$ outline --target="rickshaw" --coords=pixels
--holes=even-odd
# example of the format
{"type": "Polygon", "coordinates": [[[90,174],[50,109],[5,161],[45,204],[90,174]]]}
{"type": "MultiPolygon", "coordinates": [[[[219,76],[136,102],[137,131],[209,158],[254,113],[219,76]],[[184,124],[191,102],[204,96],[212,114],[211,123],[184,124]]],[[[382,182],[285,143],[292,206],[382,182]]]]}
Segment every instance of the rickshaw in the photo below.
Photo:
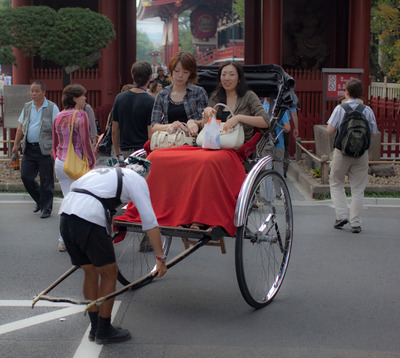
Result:
{"type": "MultiPolygon", "coordinates": [[[[293,214],[290,193],[283,177],[272,169],[272,159],[270,155],[262,156],[266,149],[272,147],[277,139],[275,128],[285,112],[291,107],[297,107],[297,99],[294,93],[295,82],[279,65],[259,65],[255,66],[243,66],[249,87],[260,97],[275,97],[270,126],[271,130],[264,133],[259,133],[254,148],[245,153],[247,173],[237,198],[234,218],[235,232],[235,265],[237,281],[244,300],[251,306],[258,309],[270,304],[281,287],[284,278],[287,271],[293,242],[293,214]]],[[[134,290],[151,282],[154,278],[151,273],[154,266],[154,255],[147,245],[140,223],[123,221],[114,219],[115,239],[125,235],[122,241],[116,239],[114,243],[118,268],[118,281],[124,286],[111,294],[93,301],[80,301],[69,299],[48,297],[47,293],[78,268],[74,266],[49,287],[36,296],[32,306],[40,299],[52,301],[87,305],[86,310],[93,305],[98,305],[129,290],[134,290]]],[[[193,229],[181,227],[160,226],[163,242],[164,254],[168,257],[173,239],[181,238],[183,242],[182,251],[167,262],[168,270],[204,245],[219,246],[222,253],[226,253],[225,238],[229,237],[221,226],[212,226],[205,229],[193,229]]],[[[199,83],[209,93],[214,89],[217,82],[218,66],[199,66],[199,83]]],[[[145,157],[147,152],[140,150],[132,154],[145,157]]]]}

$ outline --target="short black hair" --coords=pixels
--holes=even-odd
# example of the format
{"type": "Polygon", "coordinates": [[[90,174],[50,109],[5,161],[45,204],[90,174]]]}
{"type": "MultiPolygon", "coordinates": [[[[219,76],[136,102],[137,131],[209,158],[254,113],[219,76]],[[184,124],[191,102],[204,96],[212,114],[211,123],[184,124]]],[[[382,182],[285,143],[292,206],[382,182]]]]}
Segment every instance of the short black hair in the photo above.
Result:
{"type": "Polygon", "coordinates": [[[152,69],[151,64],[145,61],[138,61],[133,64],[131,69],[131,73],[133,81],[136,86],[144,86],[149,80],[149,79],[152,74],[152,69]]]}
{"type": "Polygon", "coordinates": [[[347,81],[345,89],[348,91],[350,97],[356,99],[361,97],[363,92],[363,85],[360,79],[356,78],[352,78],[348,81],[347,81]]]}

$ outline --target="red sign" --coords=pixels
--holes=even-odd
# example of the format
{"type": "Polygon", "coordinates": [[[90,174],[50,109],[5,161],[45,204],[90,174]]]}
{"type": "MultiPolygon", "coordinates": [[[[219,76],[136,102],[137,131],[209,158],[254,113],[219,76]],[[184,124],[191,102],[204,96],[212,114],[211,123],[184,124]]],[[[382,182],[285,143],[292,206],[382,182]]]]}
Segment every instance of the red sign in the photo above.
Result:
{"type": "Polygon", "coordinates": [[[345,86],[348,80],[352,78],[359,78],[358,74],[344,73],[327,73],[327,80],[326,97],[329,98],[341,98],[345,96],[345,86]]]}

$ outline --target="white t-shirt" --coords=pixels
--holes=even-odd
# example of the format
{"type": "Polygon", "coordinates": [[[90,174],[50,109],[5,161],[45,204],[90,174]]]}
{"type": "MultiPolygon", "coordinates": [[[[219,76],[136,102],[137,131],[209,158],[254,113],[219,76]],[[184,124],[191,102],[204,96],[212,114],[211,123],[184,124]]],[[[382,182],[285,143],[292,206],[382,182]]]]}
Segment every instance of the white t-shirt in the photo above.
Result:
{"type": "MultiPolygon", "coordinates": [[[[107,225],[104,208],[100,201],[88,194],[73,192],[72,188],[78,188],[87,190],[99,197],[104,198],[111,198],[116,196],[117,186],[118,182],[117,177],[117,172],[115,168],[105,168],[94,169],[72,183],[71,190],[63,200],[58,214],[64,213],[69,215],[73,214],[87,221],[106,227],[107,225]]],[[[138,210],[142,223],[142,227],[144,231],[157,227],[158,223],[151,204],[149,190],[145,179],[131,169],[122,168],[123,175],[122,180],[123,185],[120,198],[123,204],[132,201],[138,210]]]]}

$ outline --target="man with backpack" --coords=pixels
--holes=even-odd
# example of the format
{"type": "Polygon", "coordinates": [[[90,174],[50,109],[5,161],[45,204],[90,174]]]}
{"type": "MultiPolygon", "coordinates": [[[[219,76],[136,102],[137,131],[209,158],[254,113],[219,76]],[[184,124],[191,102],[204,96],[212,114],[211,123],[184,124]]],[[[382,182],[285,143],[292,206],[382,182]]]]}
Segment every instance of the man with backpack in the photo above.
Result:
{"type": "Polygon", "coordinates": [[[368,175],[368,150],[370,143],[371,137],[377,134],[377,126],[375,117],[371,108],[362,104],[358,98],[362,96],[363,88],[362,82],[359,79],[353,78],[346,83],[345,92],[346,102],[337,106],[328,121],[327,131],[330,135],[336,133],[333,156],[330,166],[330,189],[332,201],[335,208],[336,218],[333,228],[342,229],[344,225],[350,222],[352,234],[361,232],[361,220],[360,215],[363,205],[364,191],[367,183],[368,175]],[[350,183],[352,199],[349,212],[344,187],[346,174],[350,183]]]}

